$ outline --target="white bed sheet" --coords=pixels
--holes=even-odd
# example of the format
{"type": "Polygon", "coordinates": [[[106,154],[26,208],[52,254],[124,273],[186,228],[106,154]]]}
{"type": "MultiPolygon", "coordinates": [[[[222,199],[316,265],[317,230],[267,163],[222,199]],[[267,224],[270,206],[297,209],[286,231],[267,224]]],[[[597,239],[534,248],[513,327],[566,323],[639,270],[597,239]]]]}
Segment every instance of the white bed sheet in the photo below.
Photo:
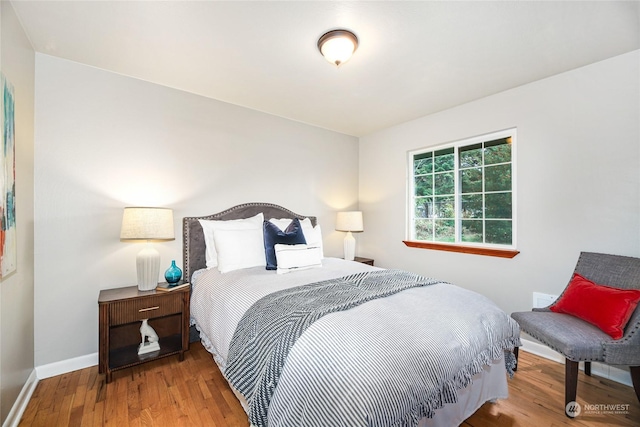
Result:
{"type": "MultiPolygon", "coordinates": [[[[213,270],[202,271],[194,276],[191,303],[192,321],[201,333],[201,340],[208,351],[212,353],[217,364],[224,373],[230,343],[238,323],[243,315],[255,301],[272,292],[291,287],[339,277],[376,268],[359,263],[332,258],[324,258],[323,267],[301,271],[286,275],[278,275],[261,267],[239,270],[223,274],[213,270]],[[231,280],[233,287],[227,285],[231,280]]],[[[437,410],[435,417],[422,419],[419,427],[441,427],[457,425],[472,414],[486,401],[508,396],[504,358],[500,358],[476,375],[472,384],[459,392],[459,401],[455,404],[448,404],[437,410]]],[[[331,326],[331,318],[338,313],[333,313],[318,320],[299,340],[304,341],[305,334],[314,328],[321,330],[331,326]]],[[[294,360],[306,358],[304,343],[293,347],[289,357],[294,360]]],[[[287,384],[287,364],[285,364],[281,384],[287,384]]],[[[241,402],[246,411],[246,402],[239,396],[241,402]]],[[[275,392],[274,403],[279,398],[275,392]]],[[[376,302],[372,300],[362,306],[376,302]]]]}
{"type": "Polygon", "coordinates": [[[257,300],[273,292],[293,287],[344,276],[350,274],[379,268],[355,262],[350,262],[335,258],[323,258],[321,268],[313,268],[282,275],[261,267],[250,268],[221,273],[217,269],[202,270],[194,274],[192,279],[191,314],[192,320],[200,332],[205,334],[208,339],[202,344],[216,357],[216,361],[221,368],[225,366],[232,337],[242,316],[257,300]],[[233,282],[233,288],[227,285],[233,282]]]}

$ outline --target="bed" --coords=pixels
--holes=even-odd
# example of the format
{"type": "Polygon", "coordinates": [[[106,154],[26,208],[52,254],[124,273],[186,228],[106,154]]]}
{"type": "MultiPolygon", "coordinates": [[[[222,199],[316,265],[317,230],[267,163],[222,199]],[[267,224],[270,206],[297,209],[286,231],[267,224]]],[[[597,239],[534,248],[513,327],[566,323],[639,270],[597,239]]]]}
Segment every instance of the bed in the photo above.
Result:
{"type": "Polygon", "coordinates": [[[515,365],[512,349],[520,345],[518,324],[484,296],[447,283],[398,270],[386,269],[324,256],[321,231],[315,217],[301,215],[277,205],[266,203],[246,203],[213,215],[183,218],[183,249],[185,277],[192,282],[191,321],[204,346],[208,350],[243,406],[252,426],[416,426],[425,427],[458,425],[486,402],[508,396],[507,380],[515,365]],[[261,263],[256,249],[259,223],[263,246],[261,263]]]}

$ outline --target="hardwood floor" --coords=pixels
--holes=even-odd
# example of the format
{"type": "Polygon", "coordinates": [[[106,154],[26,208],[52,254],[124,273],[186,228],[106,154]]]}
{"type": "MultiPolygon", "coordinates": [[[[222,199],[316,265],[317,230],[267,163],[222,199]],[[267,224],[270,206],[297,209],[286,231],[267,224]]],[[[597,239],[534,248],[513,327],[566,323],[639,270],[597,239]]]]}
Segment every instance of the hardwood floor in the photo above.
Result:
{"type": "MultiPolygon", "coordinates": [[[[247,417],[210,356],[199,343],[194,343],[181,364],[174,356],[113,373],[113,381],[107,385],[103,375],[99,375],[96,366],[40,381],[23,415],[20,426],[137,426],[189,426],[248,427],[247,417]]],[[[573,420],[568,419],[563,412],[564,390],[564,366],[525,352],[520,352],[520,365],[514,378],[509,380],[510,398],[493,404],[488,402],[463,423],[464,427],[512,426],[541,426],[640,426],[640,407],[632,388],[596,376],[588,377],[581,372],[579,376],[578,402],[583,405],[583,413],[573,420]],[[585,414],[586,405],[629,405],[626,414],[606,414],[592,406],[591,413],[585,414]]]]}

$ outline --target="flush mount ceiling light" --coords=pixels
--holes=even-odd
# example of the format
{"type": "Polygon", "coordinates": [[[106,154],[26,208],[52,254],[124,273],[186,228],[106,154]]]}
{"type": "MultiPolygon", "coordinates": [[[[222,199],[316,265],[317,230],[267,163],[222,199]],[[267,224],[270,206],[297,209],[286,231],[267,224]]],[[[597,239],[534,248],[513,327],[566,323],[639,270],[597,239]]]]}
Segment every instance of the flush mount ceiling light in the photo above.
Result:
{"type": "Polygon", "coordinates": [[[343,29],[339,29],[330,31],[322,35],[318,41],[318,48],[324,57],[330,62],[338,66],[339,66],[349,59],[358,47],[358,40],[355,34],[350,31],[343,29]]]}

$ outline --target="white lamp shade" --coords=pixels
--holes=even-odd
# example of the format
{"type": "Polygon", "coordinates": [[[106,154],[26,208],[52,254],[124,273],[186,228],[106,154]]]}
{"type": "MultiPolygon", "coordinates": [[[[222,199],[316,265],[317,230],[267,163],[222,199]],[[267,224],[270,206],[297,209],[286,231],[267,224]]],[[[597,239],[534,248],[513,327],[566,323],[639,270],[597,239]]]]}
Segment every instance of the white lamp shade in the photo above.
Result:
{"type": "Polygon", "coordinates": [[[358,47],[358,40],[354,33],[347,30],[333,30],[324,34],[318,41],[318,47],[323,56],[330,62],[337,66],[339,66],[348,60],[358,47]]]}
{"type": "Polygon", "coordinates": [[[120,238],[122,240],[171,240],[175,239],[174,230],[173,213],[171,209],[165,208],[141,207],[128,207],[124,209],[120,238]]]}
{"type": "Polygon", "coordinates": [[[361,211],[348,211],[344,212],[337,212],[336,225],[335,229],[338,231],[352,231],[359,232],[363,231],[363,216],[361,211]]]}

